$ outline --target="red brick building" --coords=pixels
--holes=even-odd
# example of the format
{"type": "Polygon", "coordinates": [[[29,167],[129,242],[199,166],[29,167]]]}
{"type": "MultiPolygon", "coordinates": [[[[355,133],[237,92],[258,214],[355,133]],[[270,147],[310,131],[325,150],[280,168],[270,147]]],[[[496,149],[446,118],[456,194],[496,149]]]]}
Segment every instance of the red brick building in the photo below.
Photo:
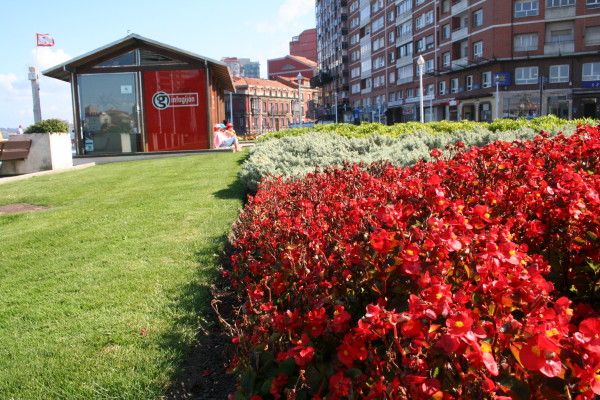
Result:
{"type": "Polygon", "coordinates": [[[234,81],[236,92],[231,95],[230,103],[226,103],[226,114],[230,115],[231,106],[233,106],[233,124],[238,135],[245,136],[254,136],[266,132],[275,131],[288,128],[291,123],[306,122],[313,121],[314,110],[319,101],[319,90],[310,88],[309,79],[303,79],[299,93],[299,86],[296,78],[277,77],[273,80],[250,78],[239,78],[234,81]],[[298,107],[299,94],[302,100],[302,108],[298,107]]]}
{"type": "MultiPolygon", "coordinates": [[[[339,70],[328,78],[339,77],[344,84],[347,76],[349,92],[345,120],[378,120],[389,123],[420,119],[420,91],[418,57],[423,56],[424,120],[468,120],[488,121],[498,117],[516,118],[552,114],[565,118],[586,117],[600,117],[600,0],[501,0],[491,1],[469,0],[317,0],[317,27],[320,68],[331,68],[335,64],[339,70]],[[339,48],[341,53],[337,63],[328,61],[339,48]],[[333,10],[341,16],[339,20],[331,18],[333,10]],[[331,48],[332,39],[342,41],[331,48]]],[[[331,79],[314,82],[325,89],[324,101],[331,91],[343,92],[338,84],[331,90],[331,79]]]]}
{"type": "Polygon", "coordinates": [[[289,44],[289,53],[290,55],[303,57],[317,63],[317,32],[316,28],[303,31],[299,36],[293,37],[291,42],[289,44]]]}
{"type": "Polygon", "coordinates": [[[291,55],[287,55],[280,58],[267,60],[268,70],[268,75],[269,79],[273,79],[278,76],[280,76],[296,78],[299,72],[304,77],[309,79],[315,76],[317,69],[317,63],[304,57],[291,55]]]}

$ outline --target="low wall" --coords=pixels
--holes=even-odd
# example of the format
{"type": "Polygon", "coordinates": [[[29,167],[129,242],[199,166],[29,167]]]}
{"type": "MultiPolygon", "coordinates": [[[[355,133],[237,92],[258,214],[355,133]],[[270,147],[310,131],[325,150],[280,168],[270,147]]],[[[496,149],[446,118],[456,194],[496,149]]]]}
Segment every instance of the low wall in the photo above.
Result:
{"type": "Polygon", "coordinates": [[[28,157],[24,160],[11,160],[3,161],[0,167],[0,175],[18,175],[50,170],[57,170],[72,167],[73,163],[70,134],[66,133],[32,133],[34,134],[10,135],[9,140],[13,140],[32,139],[32,143],[28,157]]]}

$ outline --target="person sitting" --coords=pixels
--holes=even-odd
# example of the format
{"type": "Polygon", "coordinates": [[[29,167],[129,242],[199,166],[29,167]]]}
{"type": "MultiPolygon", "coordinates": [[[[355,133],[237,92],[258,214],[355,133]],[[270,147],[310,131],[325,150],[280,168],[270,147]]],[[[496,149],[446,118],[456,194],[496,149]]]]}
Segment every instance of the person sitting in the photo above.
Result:
{"type": "Polygon", "coordinates": [[[243,151],[236,136],[229,136],[225,131],[225,125],[221,124],[215,124],[214,127],[213,139],[214,141],[213,143],[215,148],[226,147],[233,147],[233,152],[239,151],[243,151]]]}

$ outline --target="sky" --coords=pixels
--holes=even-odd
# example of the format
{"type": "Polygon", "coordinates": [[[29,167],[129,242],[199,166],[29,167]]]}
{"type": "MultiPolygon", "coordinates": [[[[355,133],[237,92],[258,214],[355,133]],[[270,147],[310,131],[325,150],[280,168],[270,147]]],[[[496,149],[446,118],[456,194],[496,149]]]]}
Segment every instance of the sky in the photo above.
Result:
{"type": "MultiPolygon", "coordinates": [[[[315,27],[315,0],[125,0],[79,1],[3,0],[2,5],[2,20],[0,32],[3,38],[0,47],[0,128],[16,128],[20,125],[26,127],[33,124],[33,104],[31,83],[28,79],[29,67],[36,66],[42,71],[121,39],[131,33],[216,60],[226,57],[248,58],[261,63],[261,77],[267,78],[267,59],[279,58],[289,54],[289,42],[303,31],[315,27]],[[54,47],[36,47],[36,33],[49,34],[55,41],[54,47]]],[[[69,83],[40,75],[40,96],[42,119],[56,118],[73,121],[69,83]]]]}

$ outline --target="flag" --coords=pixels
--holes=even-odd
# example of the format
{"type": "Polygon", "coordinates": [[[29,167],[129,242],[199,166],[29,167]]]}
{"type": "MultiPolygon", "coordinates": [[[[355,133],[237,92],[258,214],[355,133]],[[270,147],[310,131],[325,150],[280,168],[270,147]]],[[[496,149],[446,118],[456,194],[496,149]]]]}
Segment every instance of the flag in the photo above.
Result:
{"type": "Polygon", "coordinates": [[[36,33],[37,37],[37,46],[41,46],[46,47],[54,46],[54,39],[48,34],[42,34],[36,33]]]}

